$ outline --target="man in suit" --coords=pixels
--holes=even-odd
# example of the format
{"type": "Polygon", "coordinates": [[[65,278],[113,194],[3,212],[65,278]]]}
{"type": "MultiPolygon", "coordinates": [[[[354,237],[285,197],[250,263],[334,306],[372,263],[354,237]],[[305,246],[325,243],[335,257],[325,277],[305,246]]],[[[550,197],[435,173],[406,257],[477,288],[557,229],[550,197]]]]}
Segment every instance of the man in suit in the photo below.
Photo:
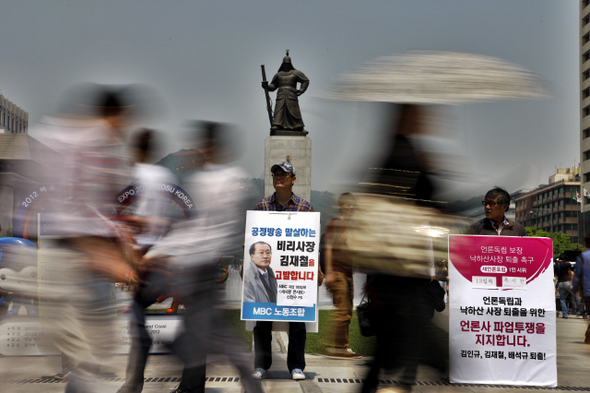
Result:
{"type": "Polygon", "coordinates": [[[244,280],[244,302],[255,302],[276,303],[277,285],[274,272],[270,266],[272,253],[271,246],[267,243],[261,241],[252,244],[249,250],[251,261],[250,265],[245,273],[244,280]]]}

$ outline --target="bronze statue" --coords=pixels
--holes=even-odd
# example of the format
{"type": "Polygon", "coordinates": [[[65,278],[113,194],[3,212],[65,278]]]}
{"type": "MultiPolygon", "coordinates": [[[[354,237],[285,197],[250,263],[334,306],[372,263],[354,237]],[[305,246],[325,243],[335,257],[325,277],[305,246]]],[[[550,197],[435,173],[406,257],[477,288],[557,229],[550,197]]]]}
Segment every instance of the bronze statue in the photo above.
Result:
{"type": "Polygon", "coordinates": [[[282,131],[298,131],[307,134],[304,130],[304,125],[299,106],[298,97],[305,92],[309,85],[309,80],[302,71],[296,70],[293,66],[287,49],[287,55],[284,57],[283,62],[277,73],[273,78],[270,84],[266,81],[264,66],[262,66],[263,79],[262,86],[266,93],[267,101],[267,107],[271,121],[271,135],[279,134],[282,131]],[[276,102],[274,116],[272,116],[270,106],[270,99],[267,92],[277,90],[276,102]],[[296,89],[299,82],[301,89],[296,89]]]}

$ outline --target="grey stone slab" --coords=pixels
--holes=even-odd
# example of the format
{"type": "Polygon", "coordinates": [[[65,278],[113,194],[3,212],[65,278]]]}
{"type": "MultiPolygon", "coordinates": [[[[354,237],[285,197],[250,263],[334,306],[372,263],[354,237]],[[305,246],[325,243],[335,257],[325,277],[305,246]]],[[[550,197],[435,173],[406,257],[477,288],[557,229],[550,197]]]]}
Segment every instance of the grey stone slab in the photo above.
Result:
{"type": "Polygon", "coordinates": [[[274,191],[270,169],[275,164],[282,161],[288,161],[294,166],[297,177],[293,190],[295,194],[311,202],[311,140],[306,137],[270,136],[265,139],[265,162],[264,167],[265,189],[265,197],[271,195],[274,191]]]}

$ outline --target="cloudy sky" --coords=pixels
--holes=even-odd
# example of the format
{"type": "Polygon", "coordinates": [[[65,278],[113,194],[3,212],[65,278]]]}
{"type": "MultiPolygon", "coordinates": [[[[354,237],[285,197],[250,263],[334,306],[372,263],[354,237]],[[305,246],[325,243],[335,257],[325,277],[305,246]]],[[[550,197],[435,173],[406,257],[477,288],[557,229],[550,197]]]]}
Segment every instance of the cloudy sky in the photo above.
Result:
{"type": "Polygon", "coordinates": [[[254,178],[263,174],[264,139],[270,134],[259,66],[265,63],[269,79],[276,72],[288,48],[295,66],[311,79],[309,90],[300,98],[303,117],[312,142],[312,189],[340,192],[358,169],[377,154],[383,127],[378,105],[326,102],[318,98],[337,74],[353,69],[377,57],[417,50],[441,50],[473,53],[501,58],[539,74],[554,96],[545,100],[514,100],[437,108],[437,138],[430,138],[434,149],[456,157],[448,169],[459,172],[460,183],[451,186],[466,198],[493,185],[505,186],[511,191],[544,183],[557,167],[571,167],[579,163],[579,105],[578,0],[479,0],[293,1],[105,0],[101,1],[67,0],[0,0],[0,88],[3,95],[30,113],[30,125],[55,112],[59,94],[76,82],[123,83],[144,83],[153,87],[161,97],[163,110],[149,125],[167,132],[172,150],[187,118],[235,123],[246,136],[243,164],[254,178]]]}

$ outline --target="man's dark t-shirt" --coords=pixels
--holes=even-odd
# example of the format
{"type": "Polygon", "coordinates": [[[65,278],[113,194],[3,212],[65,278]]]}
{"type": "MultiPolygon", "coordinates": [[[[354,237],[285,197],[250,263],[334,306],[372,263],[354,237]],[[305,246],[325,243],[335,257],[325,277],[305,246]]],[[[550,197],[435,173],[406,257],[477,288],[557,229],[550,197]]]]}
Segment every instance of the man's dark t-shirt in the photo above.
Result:
{"type": "Polygon", "coordinates": [[[561,261],[557,263],[556,263],[554,267],[554,272],[557,277],[559,282],[570,281],[571,277],[570,272],[573,270],[571,264],[568,262],[561,261]]]}

